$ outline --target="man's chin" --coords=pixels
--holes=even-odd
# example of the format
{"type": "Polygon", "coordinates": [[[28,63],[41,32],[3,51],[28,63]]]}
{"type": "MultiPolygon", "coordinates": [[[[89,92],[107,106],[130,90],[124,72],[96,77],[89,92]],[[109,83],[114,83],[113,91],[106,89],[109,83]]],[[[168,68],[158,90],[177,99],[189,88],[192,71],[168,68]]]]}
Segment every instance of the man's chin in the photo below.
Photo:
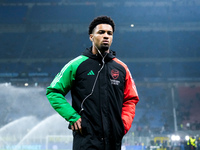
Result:
{"type": "Polygon", "coordinates": [[[102,51],[106,51],[109,50],[109,46],[108,45],[105,45],[101,46],[100,50],[102,51]]]}

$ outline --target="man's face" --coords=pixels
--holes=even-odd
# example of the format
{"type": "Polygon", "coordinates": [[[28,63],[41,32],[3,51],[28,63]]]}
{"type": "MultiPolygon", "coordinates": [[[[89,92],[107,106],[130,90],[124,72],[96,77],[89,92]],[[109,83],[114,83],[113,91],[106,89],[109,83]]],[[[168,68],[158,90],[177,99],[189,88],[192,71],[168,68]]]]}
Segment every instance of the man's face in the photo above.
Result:
{"type": "Polygon", "coordinates": [[[97,25],[94,29],[93,32],[90,36],[91,40],[92,38],[93,44],[94,45],[99,49],[99,50],[103,52],[108,50],[110,47],[112,43],[113,37],[113,30],[111,25],[107,24],[101,24],[97,25]]]}

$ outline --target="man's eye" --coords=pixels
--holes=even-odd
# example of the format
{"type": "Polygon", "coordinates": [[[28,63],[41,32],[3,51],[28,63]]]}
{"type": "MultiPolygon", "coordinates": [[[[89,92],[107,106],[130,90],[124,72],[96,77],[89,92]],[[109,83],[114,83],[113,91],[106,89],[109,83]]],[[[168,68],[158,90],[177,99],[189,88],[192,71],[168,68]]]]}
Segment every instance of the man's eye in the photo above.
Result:
{"type": "Polygon", "coordinates": [[[112,35],[112,32],[108,32],[109,35],[112,35]]]}
{"type": "Polygon", "coordinates": [[[99,34],[104,34],[106,32],[102,31],[99,31],[99,34]]]}

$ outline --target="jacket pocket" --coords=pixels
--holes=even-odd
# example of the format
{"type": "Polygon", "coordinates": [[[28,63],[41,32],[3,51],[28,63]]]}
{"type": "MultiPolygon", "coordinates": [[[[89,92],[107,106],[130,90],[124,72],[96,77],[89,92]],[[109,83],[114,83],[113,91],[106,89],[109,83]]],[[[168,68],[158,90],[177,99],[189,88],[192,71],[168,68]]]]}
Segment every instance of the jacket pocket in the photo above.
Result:
{"type": "Polygon", "coordinates": [[[114,138],[116,142],[119,142],[120,143],[124,135],[124,129],[125,131],[124,125],[122,120],[120,121],[118,122],[120,123],[115,124],[113,128],[112,127],[113,131],[112,130],[113,135],[112,138],[114,138]]]}
{"type": "Polygon", "coordinates": [[[81,124],[83,136],[85,136],[89,134],[92,135],[93,133],[91,129],[90,130],[90,125],[86,117],[85,116],[84,112],[83,111],[81,115],[82,123],[81,124]]]}

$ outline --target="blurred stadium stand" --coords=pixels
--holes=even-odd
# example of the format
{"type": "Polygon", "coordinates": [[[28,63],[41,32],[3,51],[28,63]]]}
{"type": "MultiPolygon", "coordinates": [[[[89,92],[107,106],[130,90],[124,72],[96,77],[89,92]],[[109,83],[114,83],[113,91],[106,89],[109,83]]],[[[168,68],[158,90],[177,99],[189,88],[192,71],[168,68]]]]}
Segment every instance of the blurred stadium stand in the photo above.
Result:
{"type": "MultiPolygon", "coordinates": [[[[116,31],[113,44],[111,48],[117,52],[117,56],[127,64],[131,71],[137,85],[141,100],[138,106],[135,121],[142,129],[146,126],[157,132],[157,128],[161,129],[164,125],[166,130],[169,126],[173,126],[173,115],[171,112],[173,108],[171,100],[171,87],[175,86],[180,105],[189,100],[182,95],[185,93],[199,95],[200,67],[200,10],[200,3],[194,0],[192,1],[156,0],[153,1],[143,0],[139,2],[121,1],[123,0],[105,2],[90,0],[83,2],[79,0],[72,1],[66,0],[17,0],[0,0],[0,82],[10,82],[14,85],[24,85],[24,82],[28,82],[33,85],[37,83],[41,86],[45,87],[51,82],[53,78],[70,59],[80,54],[87,47],[91,45],[87,33],[87,29],[90,22],[95,16],[102,15],[108,15],[112,17],[116,23],[116,31]],[[195,88],[185,87],[185,83],[197,86],[195,88]],[[181,84],[183,87],[176,86],[176,84],[181,84]],[[135,27],[130,27],[132,23],[135,27]]],[[[179,120],[178,124],[197,121],[191,118],[179,120]]],[[[193,99],[199,102],[199,96],[193,99]]],[[[199,113],[199,111],[195,106],[194,110],[199,113]]],[[[195,115],[195,113],[188,110],[191,114],[195,115]]],[[[177,107],[178,111],[184,109],[177,107]]],[[[194,101],[194,105],[199,103],[194,101]]]]}

